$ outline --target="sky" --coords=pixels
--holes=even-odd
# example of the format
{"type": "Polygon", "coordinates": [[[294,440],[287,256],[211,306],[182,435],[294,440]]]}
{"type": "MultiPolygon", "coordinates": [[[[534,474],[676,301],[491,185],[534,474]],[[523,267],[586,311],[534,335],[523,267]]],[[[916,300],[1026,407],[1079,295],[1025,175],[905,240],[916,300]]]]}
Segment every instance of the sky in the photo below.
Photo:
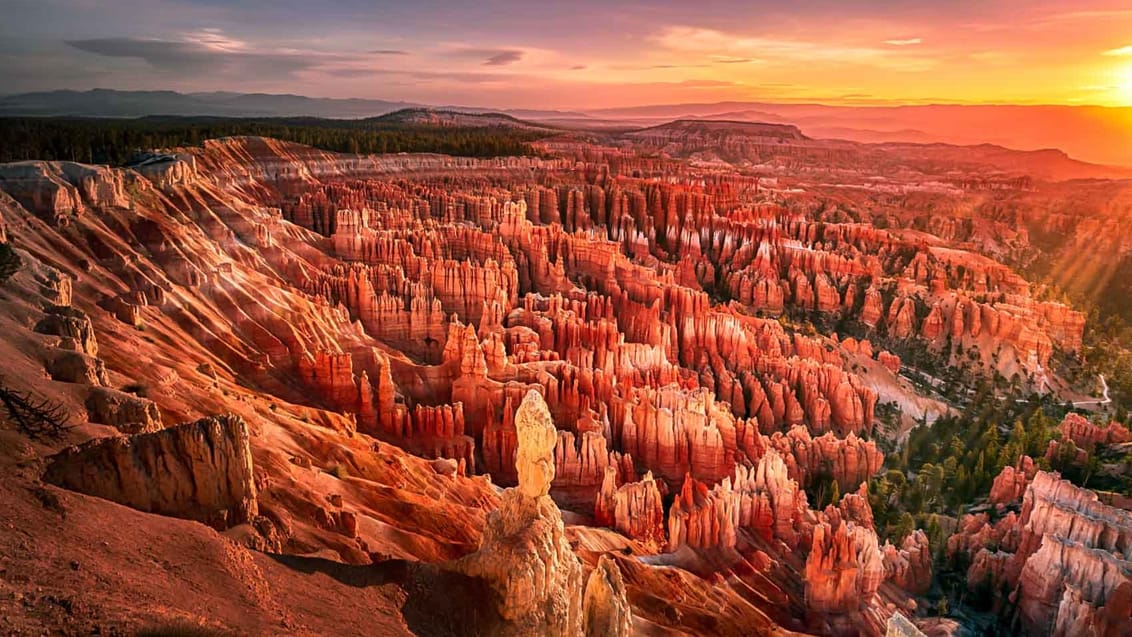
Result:
{"type": "Polygon", "coordinates": [[[1128,1],[800,0],[789,2],[710,0],[649,2],[497,0],[407,0],[403,2],[348,0],[2,0],[5,18],[0,24],[0,93],[89,88],[287,93],[321,97],[351,97],[500,108],[597,108],[666,103],[699,103],[732,100],[845,104],[980,103],[1132,105],[1132,5],[1128,1]]]}

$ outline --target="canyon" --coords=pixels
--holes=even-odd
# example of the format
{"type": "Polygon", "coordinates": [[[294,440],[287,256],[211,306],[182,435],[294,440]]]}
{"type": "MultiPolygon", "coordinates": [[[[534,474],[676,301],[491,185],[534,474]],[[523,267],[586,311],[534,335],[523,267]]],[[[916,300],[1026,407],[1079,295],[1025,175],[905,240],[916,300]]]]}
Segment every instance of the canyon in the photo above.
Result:
{"type": "MultiPolygon", "coordinates": [[[[875,526],[868,485],[909,427],[952,410],[939,396],[909,381],[927,359],[977,375],[1000,375],[1036,392],[1066,386],[1052,370],[1084,348],[1085,314],[1046,296],[1004,261],[1016,246],[1008,222],[937,216],[926,229],[907,210],[960,208],[1001,188],[1046,188],[1010,171],[956,171],[948,156],[927,161],[808,137],[788,125],[675,122],[607,139],[564,134],[537,141],[538,156],[479,159],[432,154],[342,155],[262,137],[215,138],[128,169],[50,161],[0,164],[0,238],[15,246],[24,266],[3,286],[0,347],[4,391],[48,401],[67,417],[50,435],[32,435],[10,407],[0,443],[6,495],[20,504],[0,517],[9,529],[40,525],[35,537],[0,532],[7,572],[28,573],[10,584],[8,629],[135,631],[169,622],[254,633],[598,635],[705,634],[932,634],[920,603],[933,587],[933,551],[966,556],[969,584],[1003,590],[1029,634],[1121,634],[1132,606],[1130,515],[1023,459],[996,479],[989,498],[1003,513],[965,515],[943,548],[918,529],[893,544],[875,526]],[[904,412],[888,430],[877,413],[894,403],[904,412]],[[81,598],[63,582],[72,569],[89,589],[81,598]],[[178,597],[175,579],[191,579],[193,595],[178,597]],[[146,543],[145,560],[121,557],[146,543]],[[178,536],[193,551],[176,560],[178,536]]],[[[1081,447],[1129,442],[1128,430],[1079,419],[1063,423],[1063,437],[1081,447]]]]}

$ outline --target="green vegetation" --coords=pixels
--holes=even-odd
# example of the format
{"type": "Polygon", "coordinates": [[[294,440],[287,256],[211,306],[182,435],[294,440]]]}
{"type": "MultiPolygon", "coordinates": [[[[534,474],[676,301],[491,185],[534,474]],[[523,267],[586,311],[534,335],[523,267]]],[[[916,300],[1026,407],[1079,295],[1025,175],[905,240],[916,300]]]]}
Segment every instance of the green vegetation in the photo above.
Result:
{"type": "Polygon", "coordinates": [[[908,440],[899,453],[888,455],[886,472],[874,478],[869,485],[870,497],[879,534],[895,541],[910,532],[909,521],[914,527],[930,529],[933,517],[941,515],[956,516],[975,499],[987,496],[994,479],[1005,466],[1015,464],[1021,454],[1031,455],[1041,466],[1050,440],[1057,436],[1056,427],[1066,411],[1065,407],[1049,398],[1035,395],[1025,398],[1016,393],[1001,394],[1002,378],[981,381],[971,400],[959,415],[941,417],[929,426],[921,426],[910,432],[908,440]]]}
{"type": "MultiPolygon", "coordinates": [[[[1108,385],[1115,419],[1127,423],[1132,423],[1129,413],[1132,408],[1132,307],[1119,314],[1104,314],[1097,310],[1090,313],[1086,323],[1083,352],[1084,364],[1080,367],[1078,378],[1083,382],[1103,374],[1108,385]]],[[[1122,300],[1132,302],[1132,291],[1128,291],[1122,300]]],[[[1126,283],[1132,286],[1132,279],[1125,279],[1126,283]]]]}
{"type": "Polygon", "coordinates": [[[137,150],[200,145],[203,140],[231,136],[264,136],[303,144],[331,151],[366,154],[373,153],[428,152],[480,157],[527,155],[535,154],[529,142],[546,136],[548,132],[496,125],[474,128],[460,128],[415,124],[380,118],[357,120],[333,120],[314,118],[210,118],[148,117],[135,119],[59,118],[0,118],[0,162],[27,160],[62,160],[115,165],[128,163],[137,150]]]}

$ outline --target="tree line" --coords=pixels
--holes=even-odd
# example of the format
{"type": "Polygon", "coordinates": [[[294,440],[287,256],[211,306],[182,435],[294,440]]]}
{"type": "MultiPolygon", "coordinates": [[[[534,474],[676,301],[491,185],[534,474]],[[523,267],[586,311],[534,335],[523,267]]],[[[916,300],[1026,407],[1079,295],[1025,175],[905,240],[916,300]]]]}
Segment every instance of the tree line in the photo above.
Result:
{"type": "Polygon", "coordinates": [[[334,120],[314,118],[245,118],[149,117],[133,119],[9,117],[0,119],[0,162],[31,160],[56,160],[98,164],[123,165],[129,162],[138,150],[200,145],[206,139],[233,136],[263,136],[302,144],[330,151],[359,154],[413,152],[429,152],[460,156],[482,157],[536,155],[529,142],[546,136],[547,132],[499,126],[461,128],[434,126],[376,119],[334,120]]]}

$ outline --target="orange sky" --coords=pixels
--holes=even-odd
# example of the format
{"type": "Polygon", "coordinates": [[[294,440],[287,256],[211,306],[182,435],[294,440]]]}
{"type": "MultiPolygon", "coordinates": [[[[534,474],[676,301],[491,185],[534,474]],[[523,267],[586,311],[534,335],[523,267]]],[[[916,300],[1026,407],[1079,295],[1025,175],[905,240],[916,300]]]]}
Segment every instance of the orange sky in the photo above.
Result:
{"type": "Polygon", "coordinates": [[[807,101],[847,104],[954,102],[1132,105],[1132,4],[1122,1],[1024,0],[799,0],[788,3],[757,0],[527,2],[519,0],[417,0],[409,3],[378,0],[107,0],[7,0],[6,19],[0,23],[0,92],[71,88],[169,89],[185,91],[232,90],[504,107],[594,108],[643,104],[732,100],[807,101]]]}

